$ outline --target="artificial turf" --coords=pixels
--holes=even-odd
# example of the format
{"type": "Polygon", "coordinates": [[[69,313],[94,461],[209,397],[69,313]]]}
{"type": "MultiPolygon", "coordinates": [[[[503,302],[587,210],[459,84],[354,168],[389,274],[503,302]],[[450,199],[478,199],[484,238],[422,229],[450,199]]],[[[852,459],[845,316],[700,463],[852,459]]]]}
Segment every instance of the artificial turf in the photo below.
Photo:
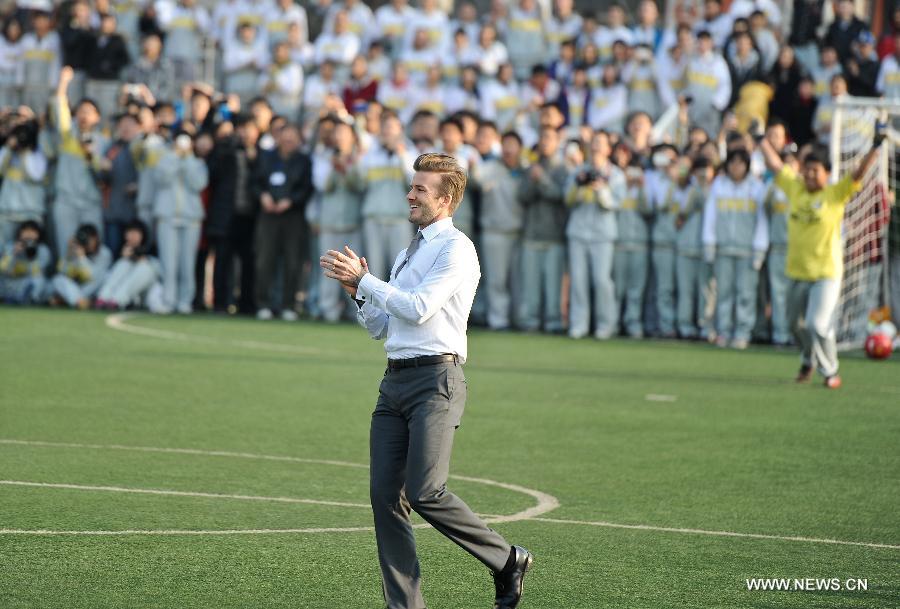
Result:
{"type": "MultiPolygon", "coordinates": [[[[0,485],[0,608],[245,608],[375,609],[382,606],[374,539],[371,531],[214,534],[46,535],[12,533],[8,530],[89,531],[217,531],[370,527],[367,493],[368,423],[384,364],[382,347],[353,325],[265,322],[207,316],[125,318],[116,330],[102,314],[2,308],[0,314],[0,480],[113,488],[89,489],[0,485]],[[126,493],[121,488],[262,498],[126,493]],[[296,498],[351,505],[302,504],[296,498]]],[[[561,337],[472,331],[469,343],[467,410],[455,444],[451,473],[536,489],[557,498],[560,506],[540,518],[811,538],[807,541],[738,537],[528,520],[496,524],[501,533],[536,554],[535,568],[527,579],[524,609],[708,607],[900,607],[900,367],[896,361],[871,362],[854,353],[842,358],[842,390],[792,384],[797,354],[760,347],[738,352],[675,342],[573,341],[561,337]],[[748,592],[744,579],[752,577],[868,579],[868,591],[748,592]],[[895,547],[826,544],[822,538],[895,547]]],[[[417,530],[426,599],[432,609],[475,609],[492,606],[492,585],[486,569],[431,529],[417,530]]],[[[534,506],[534,498],[509,489],[466,480],[451,480],[450,487],[482,514],[509,515],[534,506]]]]}

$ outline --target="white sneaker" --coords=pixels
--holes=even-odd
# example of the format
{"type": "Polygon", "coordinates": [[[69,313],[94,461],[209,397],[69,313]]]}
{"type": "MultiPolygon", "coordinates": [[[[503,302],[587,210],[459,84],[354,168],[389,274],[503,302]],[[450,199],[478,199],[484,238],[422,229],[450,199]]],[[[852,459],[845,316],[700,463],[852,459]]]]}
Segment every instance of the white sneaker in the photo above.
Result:
{"type": "Polygon", "coordinates": [[[273,320],[273,314],[271,310],[267,308],[263,308],[257,312],[256,317],[259,320],[264,321],[273,320]]]}
{"type": "Polygon", "coordinates": [[[281,315],[281,319],[286,322],[292,322],[297,321],[298,317],[297,313],[294,311],[289,309],[282,311],[281,315]]]}
{"type": "Polygon", "coordinates": [[[747,349],[748,345],[748,341],[745,339],[734,339],[731,343],[731,348],[738,350],[743,350],[747,349]]]}
{"type": "Polygon", "coordinates": [[[191,305],[178,305],[176,309],[177,313],[185,315],[191,314],[193,311],[191,305]]]}

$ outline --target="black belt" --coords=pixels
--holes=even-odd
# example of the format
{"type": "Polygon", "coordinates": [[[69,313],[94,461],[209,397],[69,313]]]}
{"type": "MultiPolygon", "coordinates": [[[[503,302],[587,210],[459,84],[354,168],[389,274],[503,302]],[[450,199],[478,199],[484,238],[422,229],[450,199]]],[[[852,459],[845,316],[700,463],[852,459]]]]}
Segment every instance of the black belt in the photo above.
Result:
{"type": "Polygon", "coordinates": [[[442,355],[423,356],[411,358],[399,359],[388,359],[388,370],[396,370],[406,368],[435,365],[443,363],[450,363],[459,364],[459,356],[455,354],[440,354],[442,355]]]}

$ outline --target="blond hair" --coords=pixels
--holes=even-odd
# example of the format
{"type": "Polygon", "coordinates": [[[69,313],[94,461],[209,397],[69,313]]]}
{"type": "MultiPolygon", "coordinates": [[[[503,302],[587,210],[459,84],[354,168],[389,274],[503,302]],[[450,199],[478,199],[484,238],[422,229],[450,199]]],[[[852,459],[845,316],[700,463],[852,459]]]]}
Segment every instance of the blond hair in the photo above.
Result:
{"type": "Polygon", "coordinates": [[[438,196],[450,196],[451,200],[449,210],[451,215],[456,211],[463,197],[467,180],[466,173],[453,156],[439,153],[427,153],[419,156],[414,163],[414,170],[423,172],[440,174],[440,181],[437,191],[438,196]]]}

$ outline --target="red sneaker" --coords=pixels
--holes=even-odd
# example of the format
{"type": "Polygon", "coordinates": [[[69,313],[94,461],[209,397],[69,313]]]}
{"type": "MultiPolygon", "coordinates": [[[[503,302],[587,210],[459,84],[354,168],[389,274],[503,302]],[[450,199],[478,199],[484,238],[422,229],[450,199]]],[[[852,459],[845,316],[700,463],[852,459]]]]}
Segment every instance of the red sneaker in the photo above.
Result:
{"type": "Polygon", "coordinates": [[[841,377],[839,375],[835,375],[826,378],[824,382],[825,387],[829,389],[837,389],[841,387],[842,383],[841,377]]]}
{"type": "Polygon", "coordinates": [[[805,383],[810,381],[812,377],[812,367],[807,365],[803,365],[798,372],[794,380],[798,383],[805,383]]]}

